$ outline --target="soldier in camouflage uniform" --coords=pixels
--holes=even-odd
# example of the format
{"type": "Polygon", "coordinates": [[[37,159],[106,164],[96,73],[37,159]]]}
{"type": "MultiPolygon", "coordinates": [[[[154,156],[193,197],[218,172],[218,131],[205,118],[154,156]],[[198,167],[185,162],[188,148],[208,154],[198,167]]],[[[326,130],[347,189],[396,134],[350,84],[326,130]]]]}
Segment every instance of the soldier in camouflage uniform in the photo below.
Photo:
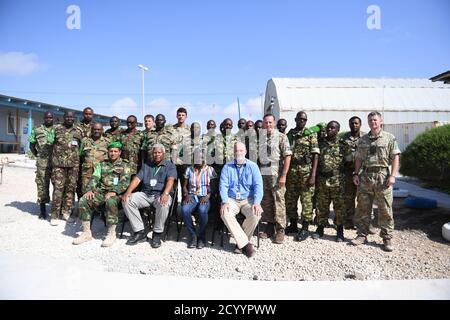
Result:
{"type": "Polygon", "coordinates": [[[395,183],[395,177],[398,171],[400,151],[395,137],[391,134],[382,130],[382,118],[380,113],[376,112],[371,112],[368,116],[368,123],[370,128],[370,132],[362,137],[358,143],[355,161],[355,171],[353,174],[353,181],[358,187],[358,201],[355,216],[355,221],[358,236],[352,242],[353,245],[361,245],[367,241],[367,235],[369,231],[370,221],[373,204],[374,200],[378,207],[378,223],[381,230],[379,235],[383,240],[383,249],[386,251],[393,251],[392,240],[394,225],[392,205],[393,199],[393,186],[395,183]],[[392,167],[390,172],[389,166],[392,167]]]}
{"type": "Polygon", "coordinates": [[[109,129],[105,131],[104,135],[110,142],[119,141],[120,141],[120,138],[123,131],[122,128],[119,127],[120,123],[120,121],[118,117],[116,116],[114,116],[110,118],[110,129],[109,129]]]}
{"type": "Polygon", "coordinates": [[[231,132],[233,128],[233,122],[230,118],[226,118],[223,122],[223,130],[220,131],[222,132],[223,148],[224,164],[228,162],[233,161],[234,157],[234,145],[238,140],[236,136],[237,135],[232,134],[231,132]]]}
{"type": "Polygon", "coordinates": [[[103,136],[103,127],[101,123],[95,123],[92,127],[92,132],[91,137],[82,139],[80,151],[81,164],[81,171],[82,191],[84,195],[87,191],[86,188],[98,163],[99,163],[107,159],[108,148],[109,140],[103,136]]]}
{"type": "Polygon", "coordinates": [[[147,162],[148,148],[148,143],[147,138],[148,140],[147,133],[148,133],[155,130],[155,120],[153,115],[149,114],[148,114],[144,116],[144,124],[145,128],[141,132],[141,133],[143,137],[143,141],[141,147],[141,158],[143,163],[147,162]]]}
{"type": "MultiPolygon", "coordinates": [[[[216,124],[214,120],[208,120],[207,125],[207,133],[202,135],[202,150],[205,156],[207,165],[212,166],[216,173],[219,178],[223,167],[224,162],[223,155],[223,146],[222,135],[216,132],[216,124]]],[[[211,206],[210,210],[213,214],[213,220],[214,230],[217,230],[221,227],[222,223],[219,212],[221,201],[219,193],[215,192],[216,193],[211,194],[211,206]]],[[[218,181],[213,182],[218,184],[218,181]]]]}
{"type": "Polygon", "coordinates": [[[343,198],[344,190],[343,159],[343,155],[337,135],[341,125],[336,121],[330,121],[326,127],[327,131],[327,136],[319,141],[319,147],[320,151],[316,189],[317,199],[317,222],[318,226],[315,233],[313,233],[312,238],[317,239],[323,237],[324,233],[324,229],[328,222],[331,201],[332,202],[335,215],[335,221],[337,228],[337,232],[336,241],[340,242],[344,241],[344,232],[343,225],[345,206],[343,198]]]}
{"type": "Polygon", "coordinates": [[[180,182],[182,186],[184,182],[184,174],[187,168],[190,164],[190,156],[186,154],[191,145],[191,131],[190,126],[186,123],[187,115],[187,110],[183,107],[179,107],[176,114],[177,119],[177,123],[173,127],[176,133],[177,145],[178,152],[177,157],[175,164],[177,169],[177,176],[180,182]]]}
{"type": "Polygon", "coordinates": [[[262,219],[267,222],[265,231],[260,234],[262,239],[271,237],[274,233],[274,227],[276,232],[274,243],[281,244],[284,240],[285,230],[286,226],[285,187],[287,173],[289,169],[292,154],[287,136],[275,129],[275,117],[271,114],[266,114],[263,119],[265,128],[260,132],[259,139],[259,166],[263,180],[263,198],[261,204],[263,211],[262,219]]]}
{"type": "Polygon", "coordinates": [[[153,145],[157,144],[161,144],[165,147],[164,160],[171,160],[174,164],[176,161],[176,157],[178,153],[178,146],[177,144],[178,140],[176,132],[172,125],[166,125],[166,119],[164,115],[158,114],[155,119],[155,130],[148,131],[145,139],[147,146],[147,162],[152,160],[152,149],[153,145]]]}
{"type": "Polygon", "coordinates": [[[83,119],[79,122],[75,124],[76,129],[80,131],[82,138],[85,138],[90,137],[93,123],[93,118],[94,112],[93,114],[93,109],[89,107],[86,107],[83,111],[83,119]]]}
{"type": "Polygon", "coordinates": [[[61,213],[64,220],[68,220],[73,209],[75,192],[77,185],[77,180],[80,163],[79,154],[81,139],[80,132],[74,126],[74,112],[68,111],[64,113],[64,124],[55,126],[55,138],[53,146],[52,173],[51,180],[54,188],[53,192],[52,201],[51,218],[50,225],[57,225],[57,220],[61,213]]]}
{"type": "Polygon", "coordinates": [[[353,229],[354,227],[355,201],[357,190],[357,188],[353,182],[353,178],[352,174],[355,170],[355,156],[358,142],[365,133],[360,131],[361,125],[361,119],[355,115],[354,117],[350,118],[349,123],[350,131],[345,133],[340,136],[341,149],[344,155],[344,163],[345,185],[344,198],[346,210],[345,213],[344,228],[349,229],[353,229]]]}
{"type": "Polygon", "coordinates": [[[141,147],[144,139],[141,132],[136,129],[137,123],[137,118],[133,115],[127,116],[127,129],[122,132],[120,140],[122,147],[121,158],[128,160],[128,164],[130,167],[131,175],[135,175],[139,170],[141,165],[141,161],[140,157],[141,153],[141,147]]]}
{"type": "Polygon", "coordinates": [[[285,198],[287,215],[290,221],[290,225],[285,232],[290,233],[298,232],[295,239],[299,241],[305,240],[309,236],[309,232],[308,228],[313,218],[313,207],[312,198],[314,193],[317,167],[319,150],[317,138],[317,134],[311,132],[305,128],[307,120],[307,116],[305,112],[301,111],[297,113],[295,120],[296,122],[296,127],[290,130],[287,135],[291,146],[292,153],[292,157],[286,184],[287,193],[285,198]],[[298,207],[297,207],[299,196],[301,201],[302,209],[302,228],[299,232],[297,226],[298,214],[298,207]]]}
{"type": "Polygon", "coordinates": [[[107,236],[102,243],[102,247],[107,247],[112,246],[116,239],[116,226],[118,222],[118,206],[121,202],[120,195],[125,192],[130,182],[130,169],[126,160],[120,158],[121,150],[121,143],[116,141],[108,144],[108,160],[98,163],[86,189],[86,192],[80,200],[80,218],[82,222],[83,233],[73,241],[73,245],[77,245],[93,239],[90,226],[91,216],[95,210],[104,205],[106,221],[108,228],[107,236]]]}
{"type": "Polygon", "coordinates": [[[55,134],[53,124],[53,114],[48,111],[44,113],[44,123],[38,127],[33,128],[29,139],[31,151],[36,158],[36,180],[38,197],[37,201],[40,205],[40,212],[39,219],[47,219],[46,204],[50,202],[49,187],[52,168],[51,163],[53,143],[55,134]]]}
{"type": "MultiPolygon", "coordinates": [[[[82,139],[87,138],[91,136],[93,121],[92,121],[94,113],[93,114],[93,109],[89,107],[85,107],[83,111],[83,119],[79,122],[74,125],[74,127],[78,130],[80,134],[82,139]]],[[[81,161],[80,163],[80,167],[78,172],[79,176],[77,182],[77,189],[76,187],[77,198],[80,199],[83,194],[82,189],[82,180],[81,173],[82,175],[81,161]]]]}

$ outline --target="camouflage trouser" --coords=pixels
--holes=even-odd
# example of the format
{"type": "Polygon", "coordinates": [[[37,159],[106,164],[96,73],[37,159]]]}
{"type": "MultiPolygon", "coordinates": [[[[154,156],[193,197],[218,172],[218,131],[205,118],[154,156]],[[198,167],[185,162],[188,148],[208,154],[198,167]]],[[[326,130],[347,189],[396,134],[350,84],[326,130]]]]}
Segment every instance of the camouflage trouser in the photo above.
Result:
{"type": "Polygon", "coordinates": [[[280,188],[278,186],[278,177],[269,175],[263,175],[263,198],[261,204],[263,211],[262,219],[267,222],[276,224],[275,227],[277,229],[285,229],[286,225],[286,214],[285,197],[286,187],[280,188]]]}
{"type": "Polygon", "coordinates": [[[83,196],[86,192],[87,187],[92,176],[94,171],[94,168],[88,167],[82,167],[81,176],[81,188],[82,194],[83,196]]]}
{"type": "Polygon", "coordinates": [[[308,180],[310,172],[311,171],[289,170],[287,177],[286,186],[286,193],[285,197],[287,218],[292,219],[298,217],[298,202],[299,196],[301,203],[302,207],[302,211],[301,215],[304,221],[311,222],[313,218],[313,204],[312,199],[314,192],[315,186],[308,186],[308,180]]]}
{"type": "Polygon", "coordinates": [[[394,225],[392,205],[393,201],[393,191],[392,187],[386,187],[385,183],[387,179],[387,173],[363,173],[360,178],[360,185],[358,191],[357,202],[357,206],[355,214],[355,222],[357,229],[358,235],[366,236],[368,234],[370,225],[372,208],[374,201],[378,208],[378,223],[381,230],[379,235],[384,239],[391,239],[393,234],[394,225]]]}
{"type": "Polygon", "coordinates": [[[118,222],[118,206],[121,202],[120,196],[115,196],[111,197],[105,201],[106,194],[98,193],[94,193],[94,197],[92,200],[88,200],[83,196],[80,200],[79,204],[80,218],[81,221],[90,221],[92,212],[96,209],[105,204],[105,213],[106,221],[107,225],[116,225],[118,222]]]}
{"type": "Polygon", "coordinates": [[[357,192],[357,188],[355,184],[353,182],[353,177],[351,173],[349,174],[351,175],[346,174],[345,179],[344,197],[345,205],[345,214],[344,223],[353,225],[353,221],[355,214],[355,200],[357,192]]]}
{"type": "Polygon", "coordinates": [[[39,158],[38,156],[36,163],[37,170],[36,171],[36,176],[35,180],[37,187],[37,193],[38,197],[37,202],[40,203],[49,203],[50,201],[49,188],[52,170],[51,164],[51,160],[47,158],[39,158]]]}
{"type": "Polygon", "coordinates": [[[77,181],[76,189],[76,193],[78,201],[80,200],[83,195],[82,184],[82,166],[80,165],[79,167],[77,181]]]}
{"type": "Polygon", "coordinates": [[[137,174],[139,169],[140,169],[140,165],[139,158],[140,150],[123,150],[121,156],[122,159],[125,159],[129,161],[128,165],[129,165],[131,171],[130,174],[133,175],[137,174]]]}
{"type": "Polygon", "coordinates": [[[77,184],[77,180],[79,167],[78,166],[74,167],[53,167],[51,179],[54,188],[53,192],[52,201],[51,217],[54,219],[58,218],[60,214],[71,214],[73,208],[75,192],[77,184]]]}
{"type": "Polygon", "coordinates": [[[327,186],[324,180],[318,179],[316,188],[317,192],[317,224],[323,226],[327,225],[330,211],[330,205],[333,201],[333,207],[335,215],[335,222],[337,226],[342,225],[344,221],[345,205],[343,197],[344,191],[344,187],[343,183],[339,185],[331,187],[332,186],[327,186]]]}

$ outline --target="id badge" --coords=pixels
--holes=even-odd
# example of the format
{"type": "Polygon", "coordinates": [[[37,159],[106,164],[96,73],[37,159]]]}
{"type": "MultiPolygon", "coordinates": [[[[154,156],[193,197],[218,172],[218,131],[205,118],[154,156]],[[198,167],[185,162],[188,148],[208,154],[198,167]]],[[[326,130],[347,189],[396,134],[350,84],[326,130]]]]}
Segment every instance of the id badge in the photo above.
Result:
{"type": "Polygon", "coordinates": [[[156,186],[157,182],[157,180],[155,179],[150,179],[150,186],[152,187],[156,186]]]}
{"type": "Polygon", "coordinates": [[[72,146],[78,146],[78,141],[76,140],[72,140],[71,143],[72,146]]]}
{"type": "Polygon", "coordinates": [[[113,180],[113,185],[116,186],[117,186],[119,181],[118,177],[114,177],[113,180]]]}
{"type": "Polygon", "coordinates": [[[240,192],[237,192],[236,195],[236,199],[239,200],[241,199],[241,195],[240,192]]]}

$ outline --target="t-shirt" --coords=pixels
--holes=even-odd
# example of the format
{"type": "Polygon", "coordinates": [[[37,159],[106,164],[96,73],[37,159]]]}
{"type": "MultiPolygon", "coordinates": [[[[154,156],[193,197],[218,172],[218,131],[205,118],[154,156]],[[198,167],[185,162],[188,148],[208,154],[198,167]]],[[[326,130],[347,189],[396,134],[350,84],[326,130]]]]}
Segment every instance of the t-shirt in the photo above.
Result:
{"type": "Polygon", "coordinates": [[[148,195],[158,195],[162,193],[165,187],[167,181],[169,177],[174,177],[172,178],[177,179],[177,173],[175,165],[171,161],[167,160],[162,160],[158,166],[153,162],[149,162],[145,163],[137,175],[138,178],[142,181],[143,185],[143,191],[148,195]]]}

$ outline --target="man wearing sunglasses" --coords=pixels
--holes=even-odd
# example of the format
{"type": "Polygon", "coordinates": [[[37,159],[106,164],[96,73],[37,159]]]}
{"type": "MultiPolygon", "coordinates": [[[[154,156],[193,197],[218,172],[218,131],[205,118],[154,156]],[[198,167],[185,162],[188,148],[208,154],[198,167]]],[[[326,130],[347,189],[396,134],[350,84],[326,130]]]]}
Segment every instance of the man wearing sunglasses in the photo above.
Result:
{"type": "Polygon", "coordinates": [[[358,143],[355,160],[355,170],[353,173],[353,182],[358,188],[358,201],[355,216],[355,222],[357,229],[357,237],[352,240],[352,244],[356,246],[366,243],[369,231],[373,201],[378,205],[378,223],[381,230],[379,235],[383,240],[383,249],[388,252],[393,251],[392,241],[394,225],[392,206],[393,198],[393,186],[395,183],[395,177],[398,171],[400,151],[395,137],[391,134],[382,130],[382,118],[380,112],[371,112],[368,116],[368,124],[370,128],[370,132],[362,137],[358,143]]]}

